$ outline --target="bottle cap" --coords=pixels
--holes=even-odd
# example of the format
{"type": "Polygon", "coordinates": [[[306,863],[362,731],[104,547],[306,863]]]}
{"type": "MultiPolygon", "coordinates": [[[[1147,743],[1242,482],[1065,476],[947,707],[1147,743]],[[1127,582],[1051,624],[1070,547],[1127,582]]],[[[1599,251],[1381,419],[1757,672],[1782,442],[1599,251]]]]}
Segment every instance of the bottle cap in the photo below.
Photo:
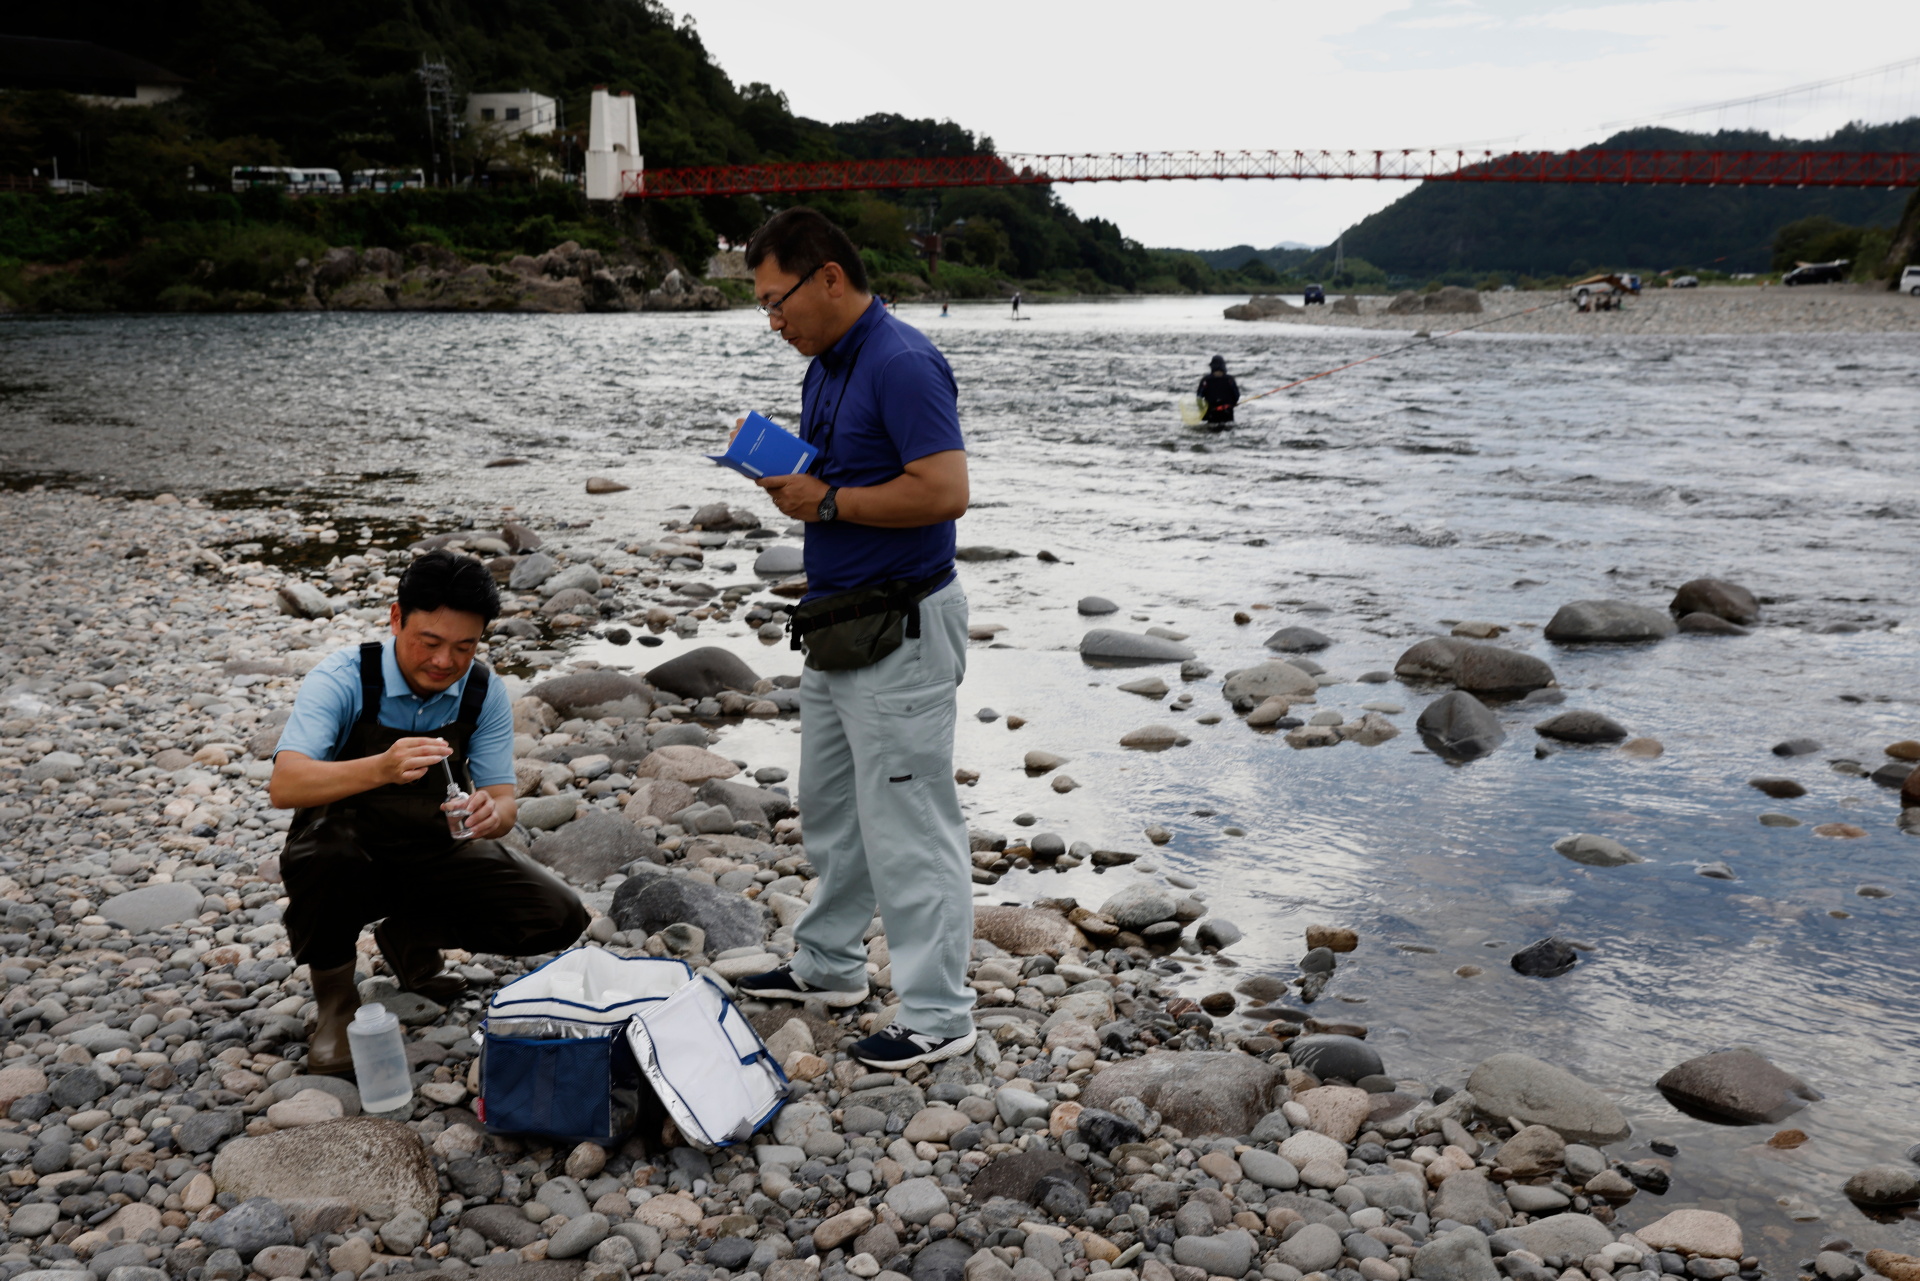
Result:
{"type": "Polygon", "coordinates": [[[359,1006],[356,1010],[352,1025],[366,1031],[379,1031],[398,1024],[397,1016],[387,1010],[385,1006],[376,1001],[359,1006]]]}

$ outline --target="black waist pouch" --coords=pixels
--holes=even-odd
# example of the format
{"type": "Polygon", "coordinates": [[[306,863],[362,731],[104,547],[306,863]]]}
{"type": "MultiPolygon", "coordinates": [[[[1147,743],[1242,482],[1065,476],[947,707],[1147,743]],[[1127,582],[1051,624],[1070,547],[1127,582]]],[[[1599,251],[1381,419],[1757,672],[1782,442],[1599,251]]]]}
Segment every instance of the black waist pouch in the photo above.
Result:
{"type": "Polygon", "coordinates": [[[792,649],[804,649],[806,666],[823,671],[855,670],[874,664],[897,650],[906,638],[920,638],[919,603],[939,589],[952,575],[950,567],[926,579],[888,581],[825,597],[800,605],[789,622],[792,649]]]}

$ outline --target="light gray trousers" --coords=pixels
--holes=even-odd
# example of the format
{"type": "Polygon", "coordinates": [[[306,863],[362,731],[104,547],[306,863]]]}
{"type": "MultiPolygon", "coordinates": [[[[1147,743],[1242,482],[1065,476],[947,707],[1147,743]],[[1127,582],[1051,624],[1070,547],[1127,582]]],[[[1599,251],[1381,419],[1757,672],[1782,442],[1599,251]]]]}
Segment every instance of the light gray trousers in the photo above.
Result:
{"type": "Polygon", "coordinates": [[[803,739],[798,788],[807,856],[822,879],[812,905],[795,927],[794,972],[812,986],[841,990],[867,987],[864,935],[877,905],[888,939],[892,984],[902,1003],[897,1022],[918,1033],[944,1037],[964,1035],[972,1026],[973,993],[964,984],[972,934],[972,887],[968,837],[952,773],[957,687],[965,672],[968,609],[957,580],[920,603],[921,634],[873,666],[849,671],[804,670],[800,687],[803,739]]]}

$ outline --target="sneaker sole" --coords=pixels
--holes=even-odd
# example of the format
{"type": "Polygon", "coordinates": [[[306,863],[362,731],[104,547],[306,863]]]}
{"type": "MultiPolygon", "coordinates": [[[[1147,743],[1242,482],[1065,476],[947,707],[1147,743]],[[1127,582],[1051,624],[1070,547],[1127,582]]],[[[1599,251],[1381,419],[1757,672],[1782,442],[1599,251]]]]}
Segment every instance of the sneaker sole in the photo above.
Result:
{"type": "Polygon", "coordinates": [[[884,1070],[899,1070],[918,1064],[939,1062],[966,1054],[973,1049],[977,1041],[977,1029],[946,1045],[915,1056],[899,1059],[869,1059],[855,1053],[854,1057],[863,1063],[884,1070]]]}
{"type": "Polygon", "coordinates": [[[782,988],[753,988],[737,985],[736,990],[745,995],[763,999],[784,1000],[799,1003],[817,999],[830,1008],[845,1008],[859,1005],[868,999],[869,991],[831,990],[817,990],[798,992],[782,988]]]}

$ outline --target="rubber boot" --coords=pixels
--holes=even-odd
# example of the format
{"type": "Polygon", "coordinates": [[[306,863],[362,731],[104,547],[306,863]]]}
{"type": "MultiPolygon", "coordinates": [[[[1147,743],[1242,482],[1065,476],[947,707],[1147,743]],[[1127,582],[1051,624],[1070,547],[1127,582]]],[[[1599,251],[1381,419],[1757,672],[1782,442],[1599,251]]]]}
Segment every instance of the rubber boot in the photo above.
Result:
{"type": "Polygon", "coordinates": [[[309,969],[317,1009],[315,1027],[309,1038],[306,1070],[311,1074],[330,1075],[351,1073],[352,1065],[348,1026],[361,1002],[355,978],[354,962],[330,969],[309,969]]]}
{"type": "Polygon", "coordinates": [[[375,939],[383,957],[403,990],[413,992],[437,1002],[444,1003],[464,993],[468,987],[467,979],[456,973],[444,970],[444,958],[438,948],[411,936],[404,923],[389,918],[375,928],[375,939]]]}

